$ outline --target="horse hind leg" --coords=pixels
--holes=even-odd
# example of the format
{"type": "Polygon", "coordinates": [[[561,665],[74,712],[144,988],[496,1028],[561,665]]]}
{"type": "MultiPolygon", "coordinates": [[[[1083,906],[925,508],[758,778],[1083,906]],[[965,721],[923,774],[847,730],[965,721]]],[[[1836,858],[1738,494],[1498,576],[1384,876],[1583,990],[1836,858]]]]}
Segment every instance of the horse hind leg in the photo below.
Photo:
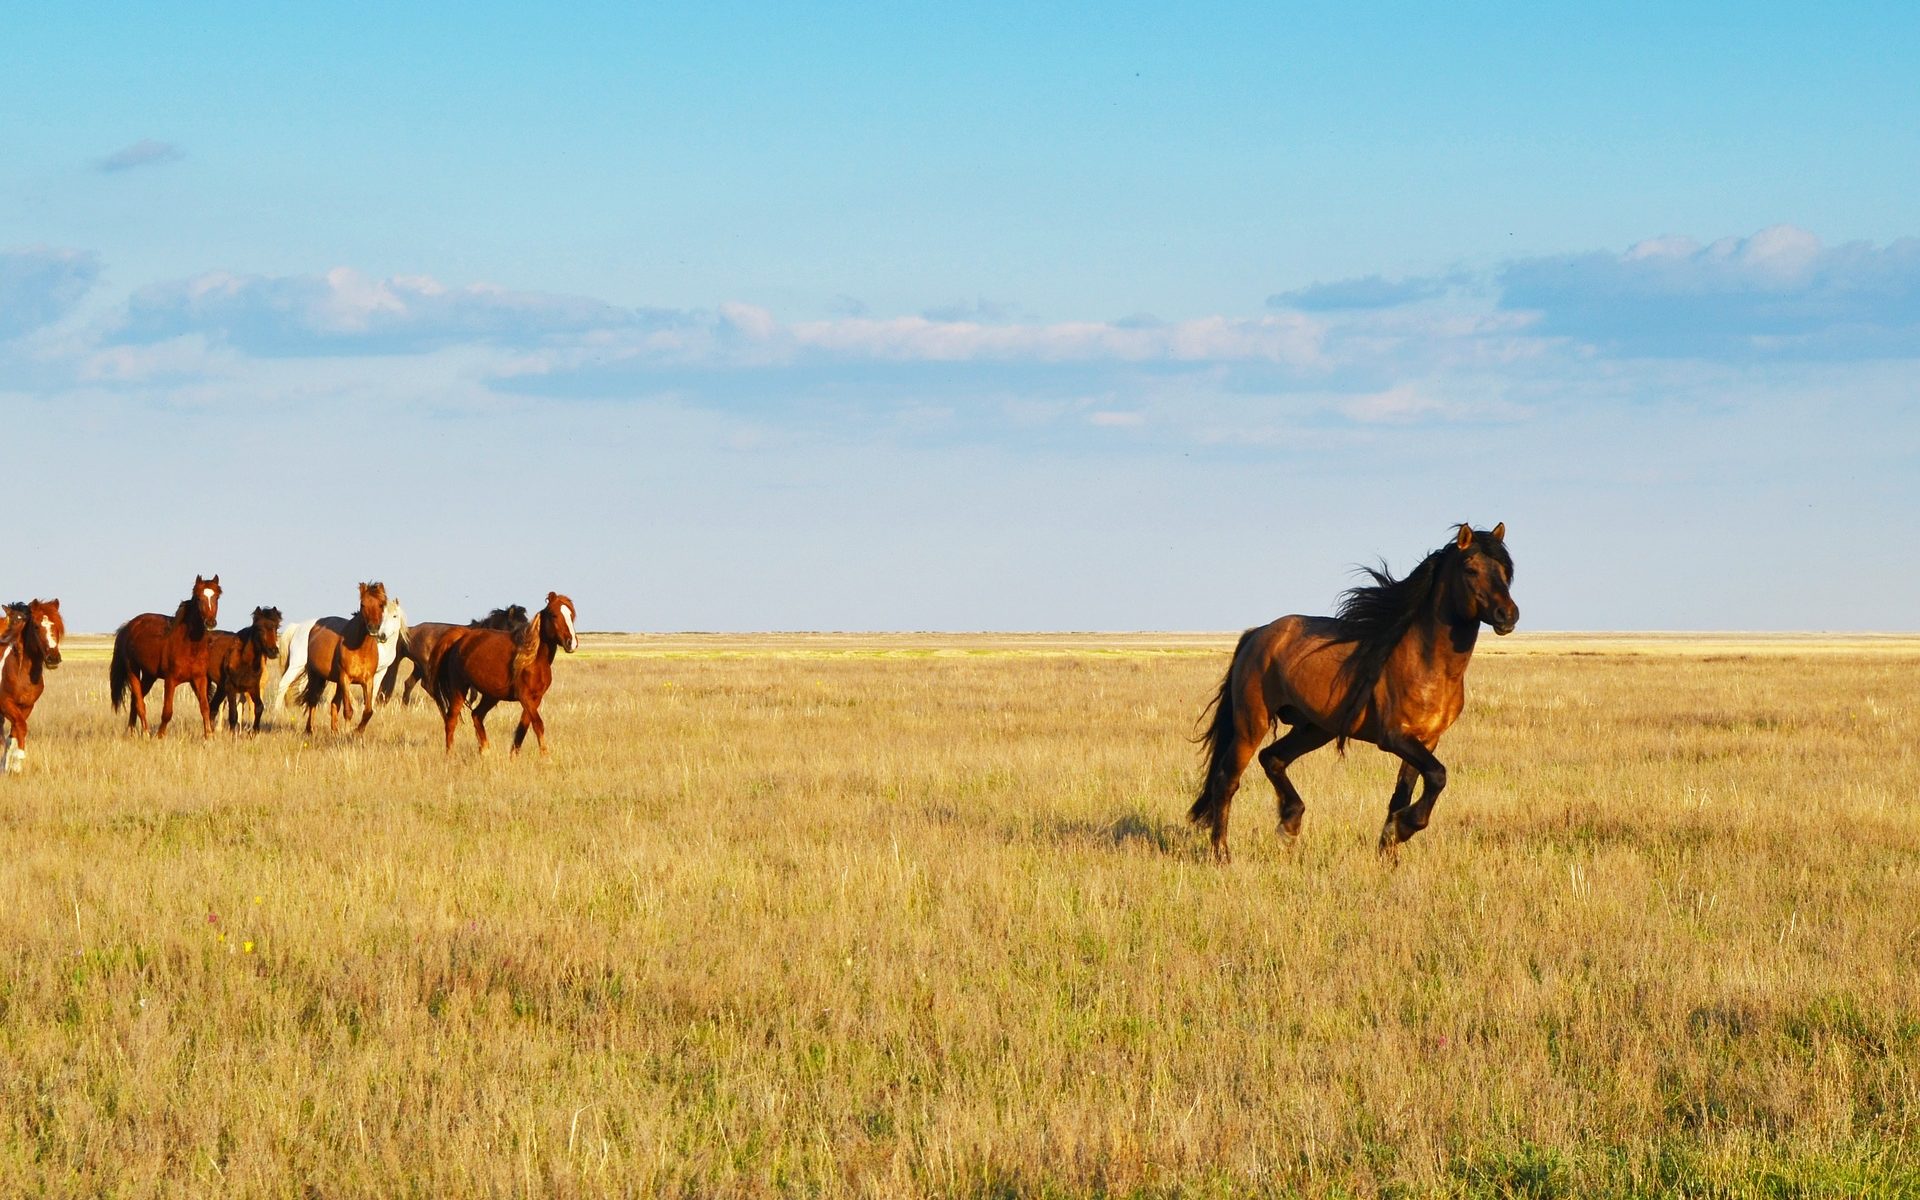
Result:
{"type": "Polygon", "coordinates": [[[1259,760],[1276,792],[1279,832],[1291,842],[1300,834],[1306,806],[1299,792],[1287,774],[1287,767],[1293,762],[1333,740],[1333,734],[1314,725],[1302,725],[1293,729],[1259,753],[1259,760]]]}
{"type": "Polygon", "coordinates": [[[144,734],[149,728],[146,699],[153,680],[143,678],[138,672],[130,670],[128,680],[129,700],[127,725],[130,733],[136,730],[144,734]]]}
{"type": "Polygon", "coordinates": [[[1253,705],[1240,704],[1218,718],[1213,734],[1208,773],[1200,795],[1189,812],[1190,819],[1208,825],[1212,851],[1216,861],[1231,862],[1228,835],[1231,805],[1240,785],[1241,777],[1271,725],[1263,706],[1258,713],[1249,711],[1253,705]]]}

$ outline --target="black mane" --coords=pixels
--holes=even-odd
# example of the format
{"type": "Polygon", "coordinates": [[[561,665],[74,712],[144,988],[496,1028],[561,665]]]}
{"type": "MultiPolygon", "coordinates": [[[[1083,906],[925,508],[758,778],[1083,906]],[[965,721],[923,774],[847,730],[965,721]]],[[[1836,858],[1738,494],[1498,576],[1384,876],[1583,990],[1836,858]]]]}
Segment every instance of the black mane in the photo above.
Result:
{"type": "MultiPolygon", "coordinates": [[[[1347,590],[1342,596],[1333,620],[1333,641],[1353,644],[1355,648],[1340,671],[1347,685],[1343,700],[1333,716],[1334,729],[1342,731],[1338,740],[1343,749],[1346,732],[1364,709],[1389,656],[1422,614],[1430,610],[1448,567],[1458,562],[1463,553],[1454,540],[1430,554],[1403,578],[1395,579],[1384,561],[1378,569],[1363,566],[1357,569],[1373,581],[1347,590]]],[[[1502,564],[1511,580],[1513,564],[1503,542],[1483,531],[1471,531],[1473,548],[1502,564]]]]}

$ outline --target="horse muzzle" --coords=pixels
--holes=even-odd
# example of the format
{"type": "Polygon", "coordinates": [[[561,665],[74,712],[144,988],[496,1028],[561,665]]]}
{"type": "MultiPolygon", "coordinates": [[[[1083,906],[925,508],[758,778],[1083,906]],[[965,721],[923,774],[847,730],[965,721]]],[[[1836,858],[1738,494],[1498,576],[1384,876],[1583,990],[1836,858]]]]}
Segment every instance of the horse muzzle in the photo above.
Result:
{"type": "Polygon", "coordinates": [[[47,655],[44,661],[46,668],[51,669],[58,668],[61,664],[62,660],[59,650],[54,650],[47,655]]]}

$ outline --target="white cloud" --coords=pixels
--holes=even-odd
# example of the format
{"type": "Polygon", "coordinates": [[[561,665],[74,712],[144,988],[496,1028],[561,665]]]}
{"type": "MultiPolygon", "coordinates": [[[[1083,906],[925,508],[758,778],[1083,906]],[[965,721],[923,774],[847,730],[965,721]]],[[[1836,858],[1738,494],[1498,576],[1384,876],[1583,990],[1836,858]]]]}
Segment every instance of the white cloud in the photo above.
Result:
{"type": "Polygon", "coordinates": [[[131,297],[118,336],[127,341],[154,341],[199,332],[255,354],[413,353],[458,343],[529,344],[560,336],[575,336],[658,323],[668,315],[623,309],[595,299],[510,290],[486,283],[452,287],[424,275],[371,278],[341,266],[318,276],[246,276],[217,272],[142,289],[131,297]]]}
{"type": "Polygon", "coordinates": [[[1829,247],[1807,230],[1781,224],[1742,238],[1723,238],[1704,245],[1688,238],[1664,237],[1638,243],[1621,254],[1603,252],[1523,260],[1510,264],[1499,274],[1502,307],[1538,313],[1540,333],[1582,339],[1617,353],[1658,357],[1726,358],[1730,356],[1905,357],[1920,355],[1920,239],[1901,239],[1882,246],[1858,242],[1829,247]]]}
{"type": "Polygon", "coordinates": [[[0,251],[0,341],[16,337],[50,324],[67,314],[92,287],[99,274],[99,262],[93,254],[81,251],[40,246],[0,251]]]}

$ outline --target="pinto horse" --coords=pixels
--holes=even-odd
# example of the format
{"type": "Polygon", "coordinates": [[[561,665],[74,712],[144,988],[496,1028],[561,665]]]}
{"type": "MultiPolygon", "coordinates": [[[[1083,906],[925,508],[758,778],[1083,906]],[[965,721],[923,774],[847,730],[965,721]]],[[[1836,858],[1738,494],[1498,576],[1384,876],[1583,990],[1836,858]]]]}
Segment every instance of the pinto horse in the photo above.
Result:
{"type": "Polygon", "coordinates": [[[353,720],[353,708],[347,689],[356,684],[362,688],[364,711],[354,732],[363,731],[374,714],[374,682],[378,667],[380,645],[389,637],[382,625],[388,602],[384,583],[359,583],[359,606],[352,617],[324,617],[316,621],[307,638],[306,685],[300,700],[307,710],[305,731],[311,733],[314,708],[320,703],[329,682],[336,687],[330,707],[331,728],[337,732],[341,719],[353,720]]]}
{"type": "Polygon", "coordinates": [[[146,692],[155,680],[162,681],[164,701],[157,736],[163,737],[172,718],[175,687],[184,681],[192,688],[203,719],[203,736],[211,736],[213,728],[207,688],[207,650],[209,635],[216,623],[221,588],[218,575],[208,578],[196,577],[191,595],[178,606],[172,618],[154,613],[141,614],[120,626],[116,633],[110,666],[110,691],[113,710],[118,711],[130,691],[132,695],[127,727],[147,730],[146,692]]]}
{"type": "Polygon", "coordinates": [[[267,660],[279,658],[282,614],[274,607],[255,607],[249,628],[238,633],[216,631],[211,634],[208,655],[212,710],[217,714],[223,702],[227,705],[227,719],[230,731],[238,730],[240,700],[251,699],[253,710],[252,732],[260,731],[263,706],[262,683],[267,660]]]}
{"type": "Polygon", "coordinates": [[[403,706],[410,705],[415,686],[419,686],[438,703],[430,673],[430,665],[437,648],[444,639],[460,630],[485,629],[516,631],[528,623],[528,614],[522,605],[511,605],[496,609],[464,626],[449,623],[425,622],[405,628],[400,635],[396,655],[383,674],[379,695],[382,702],[390,701],[403,662],[411,664],[411,672],[400,697],[403,706]]]}
{"type": "Polygon", "coordinates": [[[1426,827],[1447,775],[1433,749],[1464,706],[1464,679],[1482,622],[1504,636],[1515,627],[1520,613],[1509,592],[1514,566],[1504,544],[1504,523],[1484,532],[1460,524],[1453,540],[1428,556],[1402,580],[1383,570],[1364,569],[1373,584],[1348,590],[1335,617],[1289,615],[1243,634],[1212,704],[1210,725],[1203,735],[1208,771],[1188,818],[1209,828],[1215,857],[1226,861],[1229,809],[1245,767],[1278,722],[1292,728],[1258,754],[1277,795],[1280,831],[1290,840],[1299,834],[1306,805],[1285,772],[1290,763],[1330,742],[1367,741],[1402,760],[1377,849],[1391,858],[1399,845],[1426,827]],[[1418,801],[1411,799],[1414,780],[1423,782],[1418,801]]]}
{"type": "MultiPolygon", "coordinates": [[[[308,644],[315,621],[304,620],[283,626],[281,632],[285,661],[278,685],[269,699],[276,706],[285,706],[288,692],[297,685],[305,687],[308,644]]],[[[386,673],[395,658],[400,637],[407,628],[405,611],[397,597],[389,597],[385,614],[379,627],[381,636],[376,638],[379,650],[376,672],[386,673]]]]}
{"type": "Polygon", "coordinates": [[[539,707],[552,681],[552,663],[558,648],[576,652],[575,606],[568,596],[550,591],[546,606],[516,633],[489,629],[458,629],[443,637],[431,665],[432,690],[445,718],[447,751],[451,754],[460,715],[470,692],[480,697],[471,712],[480,752],[488,748],[484,718],[500,701],[518,701],[523,712],[513,740],[513,752],[517,754],[530,727],[535,734],[542,756],[547,753],[539,707]]]}
{"type": "Polygon", "coordinates": [[[0,721],[6,728],[4,772],[14,775],[24,769],[29,718],[44,689],[44,673],[62,665],[60,646],[66,634],[57,599],[45,601],[36,599],[28,603],[16,603],[5,606],[11,639],[0,648],[0,721]]]}

